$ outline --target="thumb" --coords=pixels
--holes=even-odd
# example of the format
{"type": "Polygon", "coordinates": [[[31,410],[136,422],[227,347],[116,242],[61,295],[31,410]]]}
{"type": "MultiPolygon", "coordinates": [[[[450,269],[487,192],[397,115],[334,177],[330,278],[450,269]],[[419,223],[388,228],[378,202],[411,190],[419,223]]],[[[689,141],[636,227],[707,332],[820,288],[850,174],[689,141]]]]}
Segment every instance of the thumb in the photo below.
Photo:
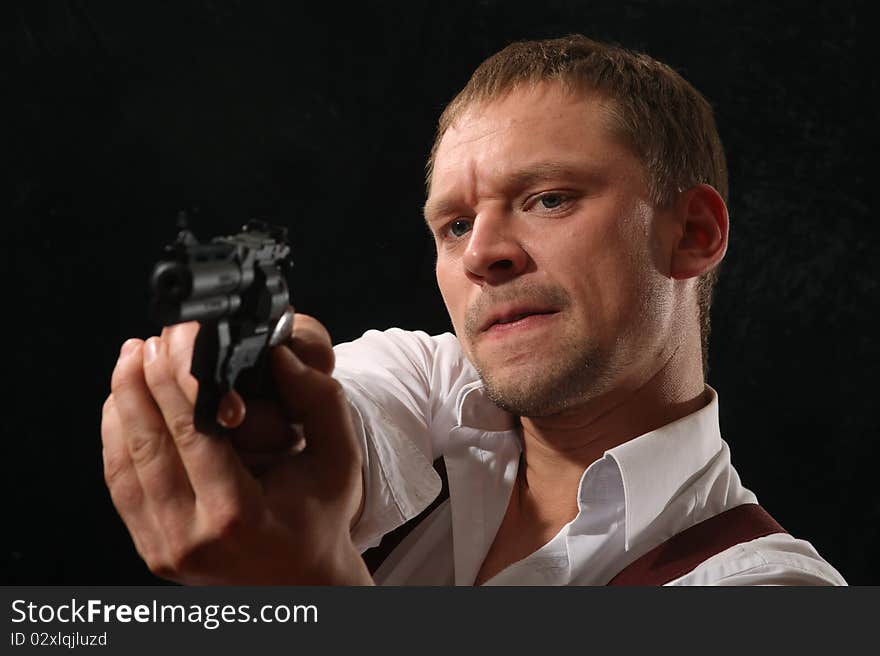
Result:
{"type": "Polygon", "coordinates": [[[360,468],[360,447],[355,435],[344,390],[339,382],[323,371],[307,366],[287,346],[272,349],[271,362],[282,406],[290,421],[301,424],[306,441],[305,453],[323,460],[322,467],[344,470],[353,464],[360,468]]]}
{"type": "Polygon", "coordinates": [[[325,326],[312,316],[299,313],[294,316],[294,322],[292,334],[287,344],[300,359],[307,365],[328,374],[332,373],[335,362],[335,356],[330,335],[325,326]]]}

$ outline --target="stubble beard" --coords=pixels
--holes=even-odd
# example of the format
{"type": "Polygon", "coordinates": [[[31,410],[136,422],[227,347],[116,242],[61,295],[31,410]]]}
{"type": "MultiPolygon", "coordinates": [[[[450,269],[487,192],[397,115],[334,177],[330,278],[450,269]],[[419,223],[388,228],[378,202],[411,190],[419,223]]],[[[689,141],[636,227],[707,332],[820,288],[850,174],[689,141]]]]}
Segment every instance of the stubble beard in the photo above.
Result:
{"type": "Polygon", "coordinates": [[[499,407],[514,415],[536,417],[553,415],[598,396],[609,387],[615,377],[609,351],[569,324],[568,331],[562,326],[555,344],[548,349],[541,348],[527,364],[516,367],[516,371],[505,373],[476,353],[481,324],[489,306],[506,301],[520,301],[547,307],[554,307],[563,312],[572,306],[570,296],[563,288],[555,285],[523,284],[492,296],[481,297],[469,310],[465,318],[463,331],[470,346],[470,359],[482,381],[488,398],[499,407]]]}
{"type": "Polygon", "coordinates": [[[478,358],[474,359],[474,366],[483,383],[487,396],[495,405],[512,414],[527,417],[545,417],[559,413],[597,397],[606,389],[613,378],[609,370],[607,359],[600,348],[592,344],[580,342],[560,344],[557,352],[552,357],[540,358],[530,370],[516,377],[495,374],[492,369],[478,358]]]}

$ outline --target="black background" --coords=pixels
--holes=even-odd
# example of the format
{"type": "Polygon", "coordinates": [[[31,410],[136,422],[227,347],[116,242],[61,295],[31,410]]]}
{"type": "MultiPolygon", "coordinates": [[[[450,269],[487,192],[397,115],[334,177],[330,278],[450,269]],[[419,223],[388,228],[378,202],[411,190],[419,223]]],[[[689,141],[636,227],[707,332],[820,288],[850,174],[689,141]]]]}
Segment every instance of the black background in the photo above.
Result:
{"type": "Polygon", "coordinates": [[[722,431],[744,483],[789,532],[809,540],[853,584],[880,584],[880,496],[874,490],[877,436],[873,374],[880,359],[875,339],[878,245],[873,199],[877,85],[865,3],[541,2],[389,2],[351,7],[343,3],[260,3],[229,0],[133,3],[70,1],[7,4],[3,24],[4,192],[5,313],[3,456],[6,506],[3,544],[4,582],[28,584],[133,584],[158,582],[139,560],[101,481],[99,414],[119,347],[126,338],[156,333],[146,316],[148,270],[175,232],[176,211],[187,208],[200,238],[234,232],[247,218],[258,217],[288,225],[294,247],[293,299],[298,310],[319,316],[338,342],[354,338],[369,328],[399,327],[439,332],[450,327],[433,278],[433,246],[420,220],[424,165],[438,114],[480,61],[513,40],[580,33],[645,51],[675,67],[712,101],[729,158],[731,241],[714,307],[709,382],[719,391],[722,431]]]}

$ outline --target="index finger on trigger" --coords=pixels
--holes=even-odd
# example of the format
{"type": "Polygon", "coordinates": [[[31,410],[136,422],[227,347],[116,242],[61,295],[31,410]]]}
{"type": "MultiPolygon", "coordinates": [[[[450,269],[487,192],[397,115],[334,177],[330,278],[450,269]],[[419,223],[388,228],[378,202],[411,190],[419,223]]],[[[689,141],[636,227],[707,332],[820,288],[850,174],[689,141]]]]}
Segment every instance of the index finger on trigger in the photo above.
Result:
{"type": "Polygon", "coordinates": [[[335,365],[335,356],[330,335],[326,328],[314,317],[304,314],[295,314],[292,337],[287,343],[288,346],[304,364],[328,375],[332,373],[335,365]]]}

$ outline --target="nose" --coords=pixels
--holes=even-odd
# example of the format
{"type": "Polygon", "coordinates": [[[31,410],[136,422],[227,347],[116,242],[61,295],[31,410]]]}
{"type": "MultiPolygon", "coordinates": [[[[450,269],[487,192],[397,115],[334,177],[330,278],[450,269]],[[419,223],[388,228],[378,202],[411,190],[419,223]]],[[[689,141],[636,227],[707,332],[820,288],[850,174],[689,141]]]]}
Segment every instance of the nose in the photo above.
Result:
{"type": "Polygon", "coordinates": [[[524,272],[528,266],[529,256],[517,237],[514,229],[509,220],[503,213],[486,211],[475,218],[463,260],[467,276],[476,284],[500,284],[516,277],[524,272]]]}

